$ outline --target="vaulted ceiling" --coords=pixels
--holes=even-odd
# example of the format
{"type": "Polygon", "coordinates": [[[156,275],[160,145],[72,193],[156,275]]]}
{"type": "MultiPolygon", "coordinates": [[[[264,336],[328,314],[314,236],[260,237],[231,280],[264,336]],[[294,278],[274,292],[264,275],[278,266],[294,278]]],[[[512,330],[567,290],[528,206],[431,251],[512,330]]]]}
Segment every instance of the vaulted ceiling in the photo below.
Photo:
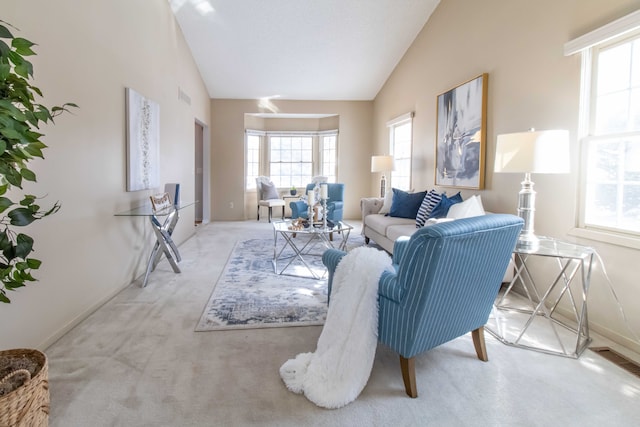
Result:
{"type": "Polygon", "coordinates": [[[373,99],[426,22],[440,0],[168,0],[194,57],[211,98],[232,99],[251,99],[270,98],[305,100],[369,100],[373,99]]]}

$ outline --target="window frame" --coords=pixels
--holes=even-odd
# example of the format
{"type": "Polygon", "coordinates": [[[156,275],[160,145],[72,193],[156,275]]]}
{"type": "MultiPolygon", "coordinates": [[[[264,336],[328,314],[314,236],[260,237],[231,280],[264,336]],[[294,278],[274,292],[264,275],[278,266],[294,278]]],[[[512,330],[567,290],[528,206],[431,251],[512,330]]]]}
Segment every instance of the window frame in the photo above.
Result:
{"type": "MultiPolygon", "coordinates": [[[[271,176],[271,151],[270,147],[271,141],[271,137],[294,137],[296,136],[312,138],[312,177],[322,174],[326,154],[323,149],[323,138],[335,136],[335,151],[334,174],[329,176],[329,182],[337,182],[338,177],[339,151],[339,132],[337,129],[322,131],[265,131],[259,130],[245,129],[245,156],[244,160],[245,184],[245,191],[256,192],[255,184],[248,182],[247,175],[248,148],[247,139],[248,135],[258,135],[261,137],[260,142],[260,155],[259,176],[271,176]]],[[[287,190],[291,187],[277,187],[279,191],[287,190]]],[[[310,183],[310,178],[308,183],[304,183],[303,187],[310,183]]]]}
{"type": "Polygon", "coordinates": [[[410,191],[412,184],[412,180],[413,134],[413,121],[414,113],[410,112],[395,118],[387,122],[387,127],[389,130],[389,153],[394,159],[394,170],[390,173],[388,188],[397,188],[404,191],[410,191]],[[408,152],[408,157],[401,157],[397,154],[396,137],[396,129],[409,124],[410,127],[409,131],[408,152]],[[406,177],[407,181],[406,186],[402,185],[398,185],[398,179],[406,177]],[[408,162],[408,168],[401,167],[404,162],[408,162]]]}
{"type": "MultiPolygon", "coordinates": [[[[301,138],[310,139],[311,147],[310,145],[311,157],[311,162],[304,161],[298,162],[302,164],[311,164],[311,175],[309,178],[309,183],[314,175],[315,164],[317,160],[316,147],[315,148],[316,143],[315,138],[311,135],[295,132],[291,132],[289,133],[267,133],[266,150],[266,157],[267,155],[266,164],[268,168],[264,169],[269,171],[268,176],[270,176],[272,180],[278,189],[284,189],[289,188],[293,185],[300,187],[303,183],[297,184],[277,185],[276,181],[273,177],[272,167],[275,162],[272,158],[273,150],[273,138],[289,138],[287,139],[301,138]]],[[[282,163],[295,164],[294,160],[289,162],[279,162],[282,163]]]]}
{"type": "Polygon", "coordinates": [[[580,154],[579,159],[578,195],[575,227],[568,233],[571,235],[612,244],[640,249],[640,233],[631,230],[586,223],[587,181],[590,144],[615,138],[635,137],[640,136],[640,131],[596,133],[597,83],[597,63],[599,53],[630,41],[640,39],[640,10],[626,16],[584,35],[565,44],[565,56],[581,53],[581,70],[580,103],[578,136],[579,150],[580,154]]]}
{"type": "Polygon", "coordinates": [[[264,148],[263,150],[265,132],[258,131],[252,130],[245,131],[244,170],[245,190],[250,190],[256,191],[256,185],[255,178],[261,175],[261,169],[263,162],[263,158],[264,148]],[[248,172],[249,154],[249,137],[258,137],[258,155],[258,175],[254,176],[253,175],[249,176],[248,172]]]}

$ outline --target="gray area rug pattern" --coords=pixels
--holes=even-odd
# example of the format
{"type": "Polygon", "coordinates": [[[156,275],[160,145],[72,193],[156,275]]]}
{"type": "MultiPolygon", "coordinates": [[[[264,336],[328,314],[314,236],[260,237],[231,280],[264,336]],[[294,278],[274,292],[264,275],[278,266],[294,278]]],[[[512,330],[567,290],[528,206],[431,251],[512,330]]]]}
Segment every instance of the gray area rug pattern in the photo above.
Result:
{"type": "MultiPolygon", "coordinates": [[[[252,329],[256,328],[322,325],[326,317],[327,303],[327,277],[319,280],[311,278],[309,271],[296,259],[282,275],[274,274],[272,261],[273,253],[273,239],[251,239],[238,242],[232,251],[225,267],[213,291],[195,330],[200,331],[210,331],[230,329],[252,329]]],[[[304,257],[316,273],[321,277],[325,271],[320,256],[304,257]]],[[[362,237],[352,235],[349,239],[349,248],[364,244],[362,237]]],[[[281,256],[293,256],[293,251],[287,247],[281,256]]],[[[313,253],[321,254],[324,248],[315,247],[313,253]]],[[[288,261],[277,263],[280,270],[288,261]]],[[[282,247],[283,241],[279,239],[278,250],[282,247]]]]}

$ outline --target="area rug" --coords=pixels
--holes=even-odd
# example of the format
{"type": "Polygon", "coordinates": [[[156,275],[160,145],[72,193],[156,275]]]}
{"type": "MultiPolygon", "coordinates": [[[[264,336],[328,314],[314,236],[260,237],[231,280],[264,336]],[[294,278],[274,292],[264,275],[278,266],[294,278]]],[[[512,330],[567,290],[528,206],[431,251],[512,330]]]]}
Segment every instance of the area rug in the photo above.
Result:
{"type": "MultiPolygon", "coordinates": [[[[322,325],[326,317],[327,305],[327,278],[313,279],[304,265],[295,260],[282,275],[274,273],[272,261],[273,255],[273,239],[250,239],[238,242],[232,251],[225,267],[205,307],[195,331],[213,331],[220,330],[322,325]]],[[[321,257],[305,257],[317,276],[322,276],[325,272],[321,257]]],[[[363,244],[363,238],[352,235],[349,239],[349,249],[363,244]]],[[[293,255],[293,251],[288,247],[281,255],[285,257],[293,255]]],[[[319,255],[324,248],[316,248],[315,250],[319,255]]],[[[278,262],[279,269],[287,263],[278,262]]],[[[279,240],[278,249],[284,243],[279,240]]]]}

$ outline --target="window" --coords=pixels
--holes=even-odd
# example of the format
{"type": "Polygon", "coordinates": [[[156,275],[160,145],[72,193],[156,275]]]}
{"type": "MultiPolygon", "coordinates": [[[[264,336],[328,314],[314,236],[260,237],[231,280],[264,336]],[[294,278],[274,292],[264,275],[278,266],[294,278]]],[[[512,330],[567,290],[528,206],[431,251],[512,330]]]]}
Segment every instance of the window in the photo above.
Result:
{"type": "Polygon", "coordinates": [[[260,167],[260,136],[256,134],[247,134],[246,141],[246,189],[254,189],[256,185],[256,179],[259,175],[260,167]]]}
{"type": "Polygon", "coordinates": [[[593,80],[591,110],[594,116],[590,123],[591,128],[584,142],[587,157],[585,181],[584,225],[640,233],[640,34],[634,37],[615,44],[594,49],[592,69],[593,80]]]}
{"type": "Polygon", "coordinates": [[[338,136],[337,131],[313,132],[270,132],[251,130],[246,130],[246,145],[245,164],[246,190],[255,190],[255,178],[262,175],[269,176],[278,189],[288,189],[294,186],[298,188],[304,188],[311,181],[313,176],[321,175],[327,176],[329,182],[336,182],[337,176],[337,154],[338,136]]]}
{"type": "Polygon", "coordinates": [[[412,121],[413,113],[409,113],[395,119],[387,123],[390,134],[390,153],[394,159],[394,169],[391,174],[391,182],[388,188],[392,187],[407,191],[411,189],[411,165],[412,143],[412,121]]]}
{"type": "Polygon", "coordinates": [[[311,181],[313,170],[313,142],[312,137],[308,136],[269,136],[270,144],[270,178],[277,188],[290,188],[291,186],[302,187],[311,181]]]}
{"type": "Polygon", "coordinates": [[[565,46],[565,55],[582,53],[582,72],[580,126],[581,169],[580,179],[581,187],[578,226],[571,234],[633,247],[640,248],[640,162],[640,10],[624,17],[569,42],[565,46]]]}
{"type": "Polygon", "coordinates": [[[321,168],[320,175],[328,177],[328,182],[334,183],[336,182],[337,160],[337,135],[333,134],[320,136],[321,154],[321,168]]]}
{"type": "MultiPolygon", "coordinates": [[[[582,157],[581,180],[582,187],[578,223],[579,228],[636,237],[640,236],[640,31],[626,28],[621,36],[611,38],[608,30],[606,40],[594,43],[594,37],[598,36],[598,30],[582,37],[592,36],[589,46],[581,50],[583,55],[583,75],[581,101],[580,134],[580,145],[582,157]]],[[[565,45],[565,51],[573,43],[581,41],[577,39],[565,45]]],[[[640,26],[639,15],[636,25],[640,26]]]]}

